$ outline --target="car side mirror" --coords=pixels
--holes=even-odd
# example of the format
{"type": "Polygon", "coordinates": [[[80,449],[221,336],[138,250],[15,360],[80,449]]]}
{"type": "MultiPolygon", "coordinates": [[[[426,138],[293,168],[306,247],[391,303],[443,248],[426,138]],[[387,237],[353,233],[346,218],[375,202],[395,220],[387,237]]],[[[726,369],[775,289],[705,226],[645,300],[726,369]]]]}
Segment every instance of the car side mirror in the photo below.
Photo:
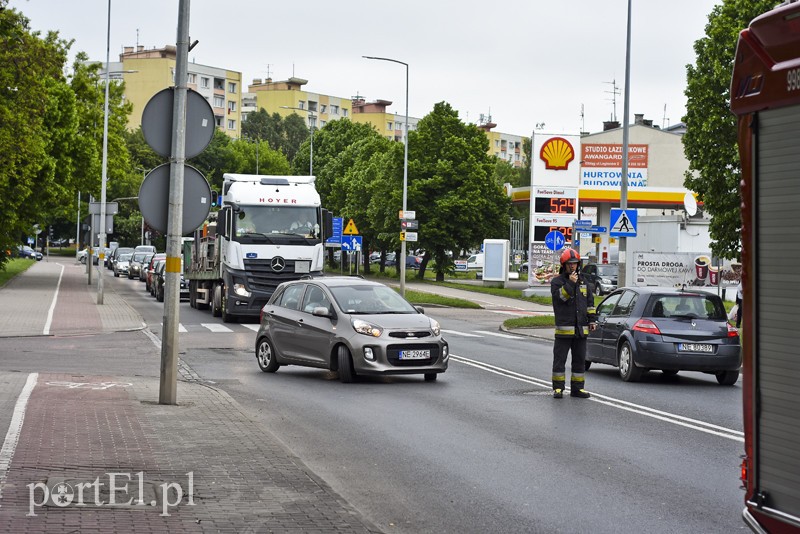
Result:
{"type": "Polygon", "coordinates": [[[322,306],[318,306],[313,309],[312,314],[312,315],[320,317],[332,317],[332,314],[329,308],[322,306]]]}
{"type": "Polygon", "coordinates": [[[425,312],[423,307],[421,306],[414,306],[414,307],[420,314],[424,314],[425,312]]]}

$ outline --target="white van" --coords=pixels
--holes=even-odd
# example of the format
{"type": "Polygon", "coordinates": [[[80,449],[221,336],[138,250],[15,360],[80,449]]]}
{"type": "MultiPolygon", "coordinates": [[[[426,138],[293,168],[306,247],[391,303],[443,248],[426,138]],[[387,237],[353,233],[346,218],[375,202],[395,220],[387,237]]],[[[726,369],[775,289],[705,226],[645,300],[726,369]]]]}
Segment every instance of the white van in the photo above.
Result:
{"type": "Polygon", "coordinates": [[[484,253],[479,253],[471,256],[467,259],[467,270],[477,270],[482,271],[484,268],[484,253]]]}

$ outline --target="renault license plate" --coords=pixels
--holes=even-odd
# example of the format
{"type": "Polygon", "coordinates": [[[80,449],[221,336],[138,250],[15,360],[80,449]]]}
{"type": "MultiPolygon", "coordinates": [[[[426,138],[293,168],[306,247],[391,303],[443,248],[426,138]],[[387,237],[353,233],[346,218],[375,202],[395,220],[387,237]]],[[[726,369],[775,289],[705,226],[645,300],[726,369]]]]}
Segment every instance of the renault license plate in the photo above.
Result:
{"type": "Polygon", "coordinates": [[[713,345],[709,344],[683,343],[678,344],[679,352],[696,352],[713,353],[713,345]]]}
{"type": "Polygon", "coordinates": [[[423,349],[421,350],[399,350],[399,359],[403,360],[424,359],[430,359],[430,349],[423,349]]]}

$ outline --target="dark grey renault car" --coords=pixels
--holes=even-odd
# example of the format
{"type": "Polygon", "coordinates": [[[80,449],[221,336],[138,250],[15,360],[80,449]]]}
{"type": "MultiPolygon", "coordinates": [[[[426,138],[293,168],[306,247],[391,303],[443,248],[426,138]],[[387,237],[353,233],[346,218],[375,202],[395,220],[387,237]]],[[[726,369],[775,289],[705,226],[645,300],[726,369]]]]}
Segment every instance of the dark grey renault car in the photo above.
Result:
{"type": "Polygon", "coordinates": [[[733,385],[737,381],[742,361],[738,330],[728,323],[726,311],[719,296],[704,291],[645,287],[626,287],[614,291],[597,306],[597,329],[590,333],[587,343],[587,369],[594,363],[603,363],[618,367],[621,378],[625,381],[638,381],[647,370],[660,370],[666,374],[676,374],[680,371],[698,371],[714,374],[721,385],[733,385]]]}
{"type": "Polygon", "coordinates": [[[438,322],[424,314],[422,309],[413,306],[392,289],[382,284],[354,277],[317,277],[281,284],[261,312],[261,321],[256,340],[255,353],[258,365],[265,372],[274,372],[282,365],[297,365],[327,369],[338,372],[341,382],[352,382],[363,375],[423,374],[426,381],[435,381],[438,374],[447,371],[450,347],[442,337],[438,322]]]}

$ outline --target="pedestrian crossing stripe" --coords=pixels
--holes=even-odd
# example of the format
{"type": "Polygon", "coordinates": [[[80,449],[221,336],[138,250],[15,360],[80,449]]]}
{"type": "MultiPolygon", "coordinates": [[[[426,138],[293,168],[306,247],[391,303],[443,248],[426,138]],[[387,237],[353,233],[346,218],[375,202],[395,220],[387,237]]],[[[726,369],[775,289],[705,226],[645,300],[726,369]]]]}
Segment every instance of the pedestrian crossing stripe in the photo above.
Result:
{"type": "Polygon", "coordinates": [[[635,237],[637,234],[637,209],[629,209],[611,208],[610,218],[611,222],[609,233],[610,236],[628,237],[635,237]]]}

